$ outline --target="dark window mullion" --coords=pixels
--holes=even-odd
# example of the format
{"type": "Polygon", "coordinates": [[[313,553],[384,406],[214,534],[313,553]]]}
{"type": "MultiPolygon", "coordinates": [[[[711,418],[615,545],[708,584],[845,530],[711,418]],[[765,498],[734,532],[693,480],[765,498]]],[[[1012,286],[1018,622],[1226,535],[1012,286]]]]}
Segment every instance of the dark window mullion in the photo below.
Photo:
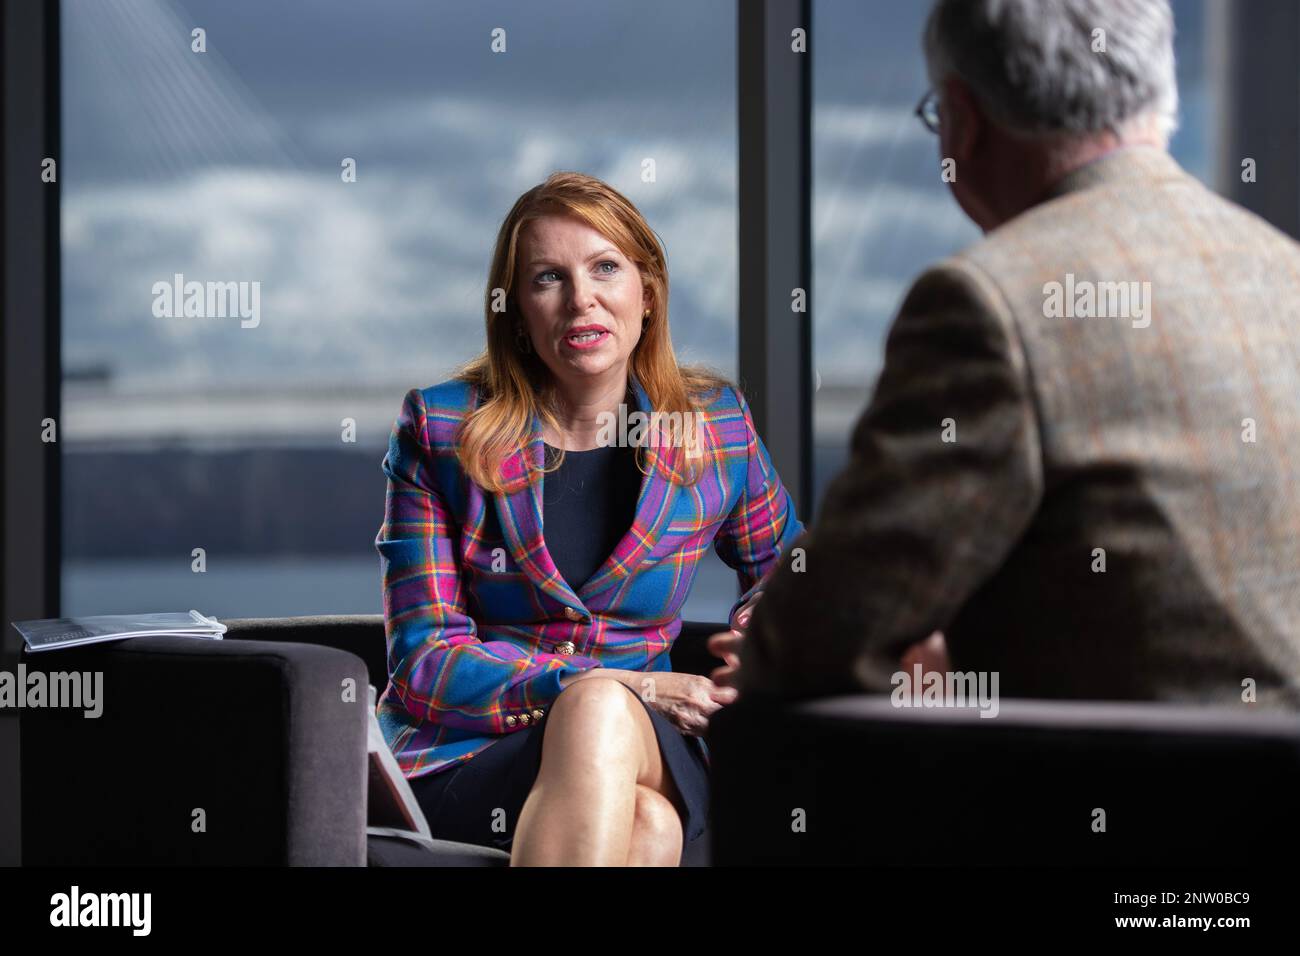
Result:
{"type": "Polygon", "coordinates": [[[811,53],[792,50],[792,31],[802,28],[806,42],[811,33],[810,0],[743,0],[738,3],[738,198],[739,244],[738,281],[739,377],[757,427],[805,522],[811,518],[812,491],[811,148],[811,53]],[[805,312],[791,311],[794,289],[803,289],[805,312]]]}

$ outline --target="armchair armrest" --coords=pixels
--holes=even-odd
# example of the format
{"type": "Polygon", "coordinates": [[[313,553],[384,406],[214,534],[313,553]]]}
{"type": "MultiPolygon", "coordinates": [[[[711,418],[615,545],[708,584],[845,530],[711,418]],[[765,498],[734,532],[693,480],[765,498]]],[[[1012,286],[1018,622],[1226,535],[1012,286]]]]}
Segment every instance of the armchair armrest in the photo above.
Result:
{"type": "Polygon", "coordinates": [[[1239,863],[1243,846],[1300,846],[1300,822],[1294,812],[1295,793],[1300,792],[1300,714],[1148,703],[1002,701],[996,718],[981,718],[974,708],[895,708],[887,696],[854,696],[795,703],[749,695],[713,716],[707,739],[712,755],[714,864],[1198,865],[1239,863]]]}
{"type": "Polygon", "coordinates": [[[102,673],[102,716],[88,719],[80,709],[28,709],[21,716],[24,865],[365,865],[365,816],[367,697],[365,664],[353,653],[309,644],[154,637],[23,657],[27,671],[102,673]],[[356,693],[345,701],[344,682],[351,680],[356,693]]]}
{"type": "MultiPolygon", "coordinates": [[[[227,639],[233,639],[318,644],[346,650],[359,656],[366,664],[370,681],[381,693],[387,682],[387,644],[383,614],[234,619],[224,621],[229,628],[227,639]]],[[[670,654],[674,671],[706,676],[723,662],[708,651],[704,641],[714,633],[726,630],[729,625],[703,622],[684,621],[670,654]]]]}

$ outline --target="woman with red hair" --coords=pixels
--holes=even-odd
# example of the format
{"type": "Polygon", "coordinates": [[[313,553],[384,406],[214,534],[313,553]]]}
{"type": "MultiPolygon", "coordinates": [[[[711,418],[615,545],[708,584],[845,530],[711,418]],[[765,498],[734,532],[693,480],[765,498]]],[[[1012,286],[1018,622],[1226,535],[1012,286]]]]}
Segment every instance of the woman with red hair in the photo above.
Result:
{"type": "Polygon", "coordinates": [[[739,392],[715,373],[678,366],[668,329],[668,270],[660,242],[637,209],[613,187],[581,173],[557,173],[519,198],[500,229],[486,289],[486,350],[449,382],[408,392],[382,466],[388,479],[386,515],[375,544],[382,555],[390,679],[378,707],[381,726],[437,837],[509,848],[514,864],[678,865],[684,844],[703,832],[708,802],[707,755],[701,740],[710,716],[735,696],[704,677],[671,671],[669,656],[697,564],[710,544],[736,570],[744,592],[732,611],[732,625],[741,628],[762,581],[802,529],[739,392]]]}

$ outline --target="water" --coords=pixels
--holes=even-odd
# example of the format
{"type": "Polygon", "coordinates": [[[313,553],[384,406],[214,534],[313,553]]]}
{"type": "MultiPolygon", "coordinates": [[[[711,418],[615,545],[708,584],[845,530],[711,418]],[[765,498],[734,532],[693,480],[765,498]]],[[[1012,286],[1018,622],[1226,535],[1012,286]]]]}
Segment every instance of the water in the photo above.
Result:
{"type": "MultiPolygon", "coordinates": [[[[188,555],[181,559],[134,559],[70,560],[63,562],[63,615],[118,614],[195,609],[220,619],[338,614],[382,614],[381,573],[378,554],[373,559],[338,557],[227,558],[209,563],[207,572],[191,572],[188,555]]],[[[736,576],[710,551],[702,562],[682,616],[689,620],[725,622],[737,592],[736,576]]]]}

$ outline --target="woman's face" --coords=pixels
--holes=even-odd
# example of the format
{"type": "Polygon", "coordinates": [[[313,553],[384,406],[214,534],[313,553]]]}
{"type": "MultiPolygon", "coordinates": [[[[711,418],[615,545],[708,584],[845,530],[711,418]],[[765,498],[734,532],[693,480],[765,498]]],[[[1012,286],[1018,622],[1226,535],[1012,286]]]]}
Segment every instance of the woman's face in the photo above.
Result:
{"type": "Polygon", "coordinates": [[[643,287],[639,269],[618,250],[614,243],[579,219],[557,215],[534,220],[521,231],[518,246],[519,269],[516,281],[516,298],[535,352],[561,383],[580,385],[625,378],[629,358],[641,335],[643,313],[650,305],[650,291],[643,287]]]}

